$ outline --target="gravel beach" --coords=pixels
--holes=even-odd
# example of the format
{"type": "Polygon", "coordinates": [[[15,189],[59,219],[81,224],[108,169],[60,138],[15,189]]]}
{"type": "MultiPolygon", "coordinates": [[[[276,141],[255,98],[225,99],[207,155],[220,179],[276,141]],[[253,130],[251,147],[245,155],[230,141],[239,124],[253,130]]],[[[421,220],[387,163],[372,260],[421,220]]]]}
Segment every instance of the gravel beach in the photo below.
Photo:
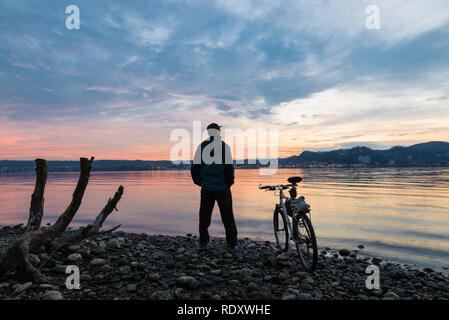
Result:
{"type": "MultiPolygon", "coordinates": [[[[167,236],[114,232],[100,234],[52,254],[44,252],[30,256],[30,261],[51,279],[48,283],[37,283],[18,281],[13,273],[0,279],[0,299],[34,299],[55,300],[66,299],[87,300],[138,299],[251,300],[255,299],[274,300],[328,300],[355,299],[360,300],[401,299],[410,300],[449,299],[449,275],[426,268],[422,269],[401,265],[376,258],[364,257],[345,249],[335,250],[331,249],[321,250],[317,270],[313,273],[303,272],[294,259],[275,250],[272,243],[241,238],[235,256],[227,252],[224,239],[213,238],[207,251],[199,253],[197,237],[191,235],[181,236],[167,236]],[[365,283],[368,275],[365,271],[370,264],[378,265],[380,272],[380,289],[367,289],[365,283]],[[65,273],[67,265],[76,265],[80,271],[80,289],[66,289],[66,278],[70,275],[65,273]]],[[[0,228],[0,249],[25,230],[21,226],[0,228]]]]}

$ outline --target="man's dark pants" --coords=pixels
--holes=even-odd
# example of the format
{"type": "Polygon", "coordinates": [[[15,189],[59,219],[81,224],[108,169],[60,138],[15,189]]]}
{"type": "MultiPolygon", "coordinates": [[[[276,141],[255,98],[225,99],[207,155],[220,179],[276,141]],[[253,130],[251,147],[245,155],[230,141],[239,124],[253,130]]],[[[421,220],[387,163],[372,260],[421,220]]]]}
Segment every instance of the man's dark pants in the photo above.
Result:
{"type": "Polygon", "coordinates": [[[232,196],[230,188],[226,188],[225,190],[219,191],[212,191],[201,189],[201,198],[200,211],[199,213],[200,217],[199,221],[200,243],[205,244],[209,243],[209,237],[208,228],[211,223],[211,217],[215,202],[217,201],[220,210],[221,218],[225,228],[226,234],[226,241],[228,245],[237,245],[237,231],[232,206],[232,196]]]}

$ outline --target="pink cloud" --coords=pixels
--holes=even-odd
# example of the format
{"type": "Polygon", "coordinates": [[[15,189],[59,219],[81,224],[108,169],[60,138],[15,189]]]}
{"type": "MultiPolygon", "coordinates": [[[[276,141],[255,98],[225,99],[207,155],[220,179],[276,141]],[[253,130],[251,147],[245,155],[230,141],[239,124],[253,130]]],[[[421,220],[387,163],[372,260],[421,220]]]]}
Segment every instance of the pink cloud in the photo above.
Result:
{"type": "Polygon", "coordinates": [[[90,91],[109,92],[111,92],[117,94],[129,94],[132,92],[125,88],[120,88],[105,86],[88,86],[84,88],[86,89],[84,90],[90,91]]]}

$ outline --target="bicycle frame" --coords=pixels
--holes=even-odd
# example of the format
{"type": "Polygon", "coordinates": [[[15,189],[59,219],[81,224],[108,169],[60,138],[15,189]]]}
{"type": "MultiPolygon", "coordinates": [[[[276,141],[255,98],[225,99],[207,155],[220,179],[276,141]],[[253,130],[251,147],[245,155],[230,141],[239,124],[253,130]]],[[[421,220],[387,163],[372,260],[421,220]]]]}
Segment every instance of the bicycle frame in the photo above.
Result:
{"type": "MultiPolygon", "coordinates": [[[[287,251],[291,250],[290,249],[290,240],[297,242],[297,239],[293,238],[293,227],[289,217],[287,213],[287,210],[284,202],[284,198],[286,200],[291,199],[283,194],[283,189],[282,185],[278,185],[274,187],[278,190],[279,190],[279,205],[280,205],[282,209],[282,213],[284,217],[287,222],[287,225],[289,233],[289,240],[287,243],[287,251]]],[[[260,189],[261,185],[260,183],[259,187],[260,189]]]]}

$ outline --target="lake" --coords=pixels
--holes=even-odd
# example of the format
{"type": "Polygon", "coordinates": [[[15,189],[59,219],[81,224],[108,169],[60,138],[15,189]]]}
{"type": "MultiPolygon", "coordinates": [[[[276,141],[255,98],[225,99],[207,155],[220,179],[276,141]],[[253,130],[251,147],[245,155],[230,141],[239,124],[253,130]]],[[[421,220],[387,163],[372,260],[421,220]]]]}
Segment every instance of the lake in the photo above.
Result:
{"type": "MultiPolygon", "coordinates": [[[[272,216],[276,200],[272,192],[265,192],[258,189],[259,183],[267,184],[284,183],[289,176],[300,175],[305,179],[300,183],[299,194],[305,196],[312,209],[312,220],[320,247],[356,249],[361,243],[365,248],[359,252],[369,255],[377,255],[397,262],[431,267],[440,270],[449,265],[449,168],[326,169],[279,169],[275,175],[261,176],[258,170],[236,170],[236,184],[232,188],[235,214],[239,236],[273,241],[272,216]]],[[[150,171],[146,172],[93,172],[81,207],[71,227],[82,226],[92,221],[121,183],[125,188],[124,195],[118,206],[119,211],[112,213],[104,228],[122,224],[121,230],[142,233],[174,235],[197,234],[200,189],[192,184],[189,171],[150,171]]],[[[0,174],[0,225],[10,225],[27,222],[30,198],[35,182],[33,173],[21,174],[0,174]]],[[[45,196],[45,213],[43,224],[54,222],[69,203],[78,178],[78,173],[49,173],[45,196]]],[[[224,231],[216,205],[210,230],[212,236],[224,237],[224,231]]]]}

